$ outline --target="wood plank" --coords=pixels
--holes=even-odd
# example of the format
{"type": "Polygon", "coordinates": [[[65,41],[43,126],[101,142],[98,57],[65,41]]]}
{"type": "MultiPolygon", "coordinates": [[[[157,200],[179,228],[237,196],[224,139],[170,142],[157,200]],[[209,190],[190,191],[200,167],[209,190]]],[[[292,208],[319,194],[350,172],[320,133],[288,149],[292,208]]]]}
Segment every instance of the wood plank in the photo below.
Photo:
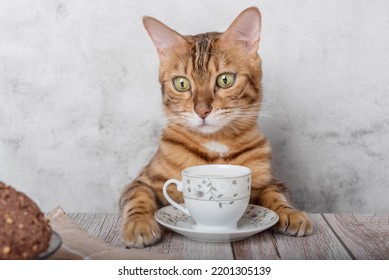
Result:
{"type": "Polygon", "coordinates": [[[120,230],[119,215],[115,213],[94,213],[92,218],[94,222],[89,225],[88,233],[97,237],[103,240],[104,242],[117,247],[126,247],[120,239],[119,232],[120,230]]]}
{"type": "Polygon", "coordinates": [[[345,245],[354,258],[363,260],[376,259],[389,260],[389,215],[371,214],[325,214],[323,215],[339,238],[345,245]]]}
{"type": "MultiPolygon", "coordinates": [[[[153,246],[143,249],[139,251],[180,255],[187,259],[234,259],[261,259],[349,259],[353,258],[360,259],[389,259],[389,215],[341,214],[312,214],[315,231],[313,235],[300,238],[285,236],[268,231],[263,232],[257,235],[242,241],[231,243],[208,243],[193,241],[166,229],[161,242],[153,246]]],[[[115,213],[72,213],[67,214],[90,234],[99,237],[107,243],[119,247],[125,247],[119,236],[120,224],[120,216],[115,213]]]]}
{"type": "Polygon", "coordinates": [[[277,247],[275,243],[275,239],[271,230],[268,230],[257,234],[247,239],[232,243],[234,252],[235,258],[239,260],[262,259],[269,259],[273,260],[282,259],[278,252],[277,247]]]}
{"type": "Polygon", "coordinates": [[[125,247],[125,246],[120,237],[120,232],[121,220],[119,216],[119,214],[113,213],[108,213],[104,222],[104,230],[101,231],[104,232],[104,236],[103,240],[107,243],[118,247],[125,247]]]}
{"type": "Polygon", "coordinates": [[[237,259],[295,259],[299,260],[304,259],[312,259],[316,260],[329,259],[351,259],[351,257],[333,232],[329,229],[328,225],[324,219],[320,214],[312,214],[311,216],[314,228],[314,232],[312,235],[304,237],[298,237],[286,236],[278,233],[264,232],[250,238],[245,241],[237,242],[234,246],[235,255],[237,259]]]}
{"type": "Polygon", "coordinates": [[[76,223],[81,224],[81,222],[83,219],[86,213],[73,212],[71,213],[66,213],[68,216],[70,218],[76,222],[76,223]]]}
{"type": "MultiPolygon", "coordinates": [[[[113,213],[113,219],[106,219],[111,214],[105,213],[69,213],[67,215],[81,226],[87,233],[100,239],[104,241],[110,233],[111,228],[112,226],[112,222],[117,222],[117,215],[113,213]]],[[[109,241],[105,243],[110,243],[109,241]]]]}
{"type": "Polygon", "coordinates": [[[217,260],[232,259],[234,258],[231,244],[227,242],[217,243],[205,242],[201,242],[188,239],[183,236],[173,232],[167,229],[164,229],[163,237],[160,243],[157,243],[156,245],[143,249],[143,250],[156,253],[160,253],[178,255],[185,259],[196,260],[204,260],[213,259],[217,260]]]}
{"type": "Polygon", "coordinates": [[[92,214],[86,214],[84,220],[84,224],[85,226],[85,221],[88,221],[87,231],[88,233],[101,239],[104,240],[104,236],[102,236],[102,231],[104,228],[104,224],[106,217],[107,214],[103,213],[94,213],[92,214]]]}

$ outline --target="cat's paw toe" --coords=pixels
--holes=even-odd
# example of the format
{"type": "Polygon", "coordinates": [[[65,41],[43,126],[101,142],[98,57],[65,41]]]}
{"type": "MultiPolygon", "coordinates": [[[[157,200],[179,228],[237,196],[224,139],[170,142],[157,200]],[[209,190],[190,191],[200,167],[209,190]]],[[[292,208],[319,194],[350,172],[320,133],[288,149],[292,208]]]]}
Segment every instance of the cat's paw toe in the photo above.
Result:
{"type": "Polygon", "coordinates": [[[143,217],[131,220],[130,220],[122,224],[121,233],[123,241],[127,247],[144,248],[145,246],[149,246],[154,244],[158,242],[161,238],[161,232],[160,228],[158,224],[153,217],[143,217]]]}
{"type": "Polygon", "coordinates": [[[284,211],[278,213],[279,217],[279,222],[274,226],[277,231],[287,235],[302,236],[309,235],[313,233],[313,228],[311,220],[309,216],[304,212],[292,209],[294,210],[284,211]]]}

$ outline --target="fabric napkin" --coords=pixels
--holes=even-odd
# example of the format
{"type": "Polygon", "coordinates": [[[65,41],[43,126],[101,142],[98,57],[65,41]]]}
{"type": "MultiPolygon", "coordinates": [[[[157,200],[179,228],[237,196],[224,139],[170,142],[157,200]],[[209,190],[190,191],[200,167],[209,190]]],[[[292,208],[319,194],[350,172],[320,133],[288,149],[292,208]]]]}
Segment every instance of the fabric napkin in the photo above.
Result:
{"type": "Polygon", "coordinates": [[[50,257],[50,259],[75,260],[89,259],[104,260],[119,260],[134,259],[138,260],[157,259],[180,259],[181,256],[161,254],[146,252],[140,249],[127,249],[110,245],[98,238],[90,235],[84,230],[74,221],[58,206],[49,213],[47,217],[53,230],[59,234],[62,239],[62,245],[55,254],[50,257]]]}

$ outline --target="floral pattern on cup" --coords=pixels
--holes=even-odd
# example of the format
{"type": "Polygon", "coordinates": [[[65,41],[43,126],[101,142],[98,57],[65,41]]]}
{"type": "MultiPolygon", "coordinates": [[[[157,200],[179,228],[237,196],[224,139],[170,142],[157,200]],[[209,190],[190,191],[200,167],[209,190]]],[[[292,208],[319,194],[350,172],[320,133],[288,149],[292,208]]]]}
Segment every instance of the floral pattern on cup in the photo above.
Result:
{"type": "Polygon", "coordinates": [[[230,180],[227,184],[225,179],[221,180],[208,178],[200,180],[196,178],[192,179],[187,179],[183,182],[186,182],[185,186],[188,190],[186,197],[191,199],[202,200],[214,201],[220,205],[218,206],[222,209],[223,205],[232,204],[237,200],[241,199],[246,198],[250,195],[250,177],[246,179],[242,178],[240,179],[245,181],[247,185],[247,188],[245,192],[239,194],[238,191],[234,191],[234,187],[239,183],[236,178],[230,180]],[[226,193],[226,188],[228,190],[226,193]]]}

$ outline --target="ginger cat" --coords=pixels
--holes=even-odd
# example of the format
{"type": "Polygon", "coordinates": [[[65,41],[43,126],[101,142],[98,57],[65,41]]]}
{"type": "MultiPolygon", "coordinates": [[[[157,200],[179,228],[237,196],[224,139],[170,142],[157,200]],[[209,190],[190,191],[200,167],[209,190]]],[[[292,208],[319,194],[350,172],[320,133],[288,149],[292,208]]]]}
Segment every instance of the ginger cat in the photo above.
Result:
{"type": "MultiPolygon", "coordinates": [[[[261,60],[257,53],[260,39],[261,15],[257,8],[252,7],[243,11],[224,33],[211,32],[192,36],[182,36],[154,18],[144,16],[143,23],[157,49],[160,60],[160,73],[159,78],[162,88],[162,100],[169,123],[162,133],[158,149],[153,158],[134,181],[123,189],[120,201],[122,216],[121,236],[126,246],[139,248],[154,244],[161,239],[161,230],[153,215],[158,208],[168,204],[162,193],[162,186],[168,178],[181,178],[180,171],[189,166],[213,163],[243,165],[252,169],[252,188],[250,203],[261,205],[271,209],[279,215],[279,221],[274,227],[277,231],[288,235],[299,236],[312,234],[312,224],[308,215],[296,209],[292,206],[287,188],[272,176],[270,163],[271,157],[271,150],[268,140],[261,134],[257,122],[262,96],[261,80],[262,76],[261,60]]],[[[172,189],[171,197],[175,200],[183,202],[182,193],[172,189]]]]}

